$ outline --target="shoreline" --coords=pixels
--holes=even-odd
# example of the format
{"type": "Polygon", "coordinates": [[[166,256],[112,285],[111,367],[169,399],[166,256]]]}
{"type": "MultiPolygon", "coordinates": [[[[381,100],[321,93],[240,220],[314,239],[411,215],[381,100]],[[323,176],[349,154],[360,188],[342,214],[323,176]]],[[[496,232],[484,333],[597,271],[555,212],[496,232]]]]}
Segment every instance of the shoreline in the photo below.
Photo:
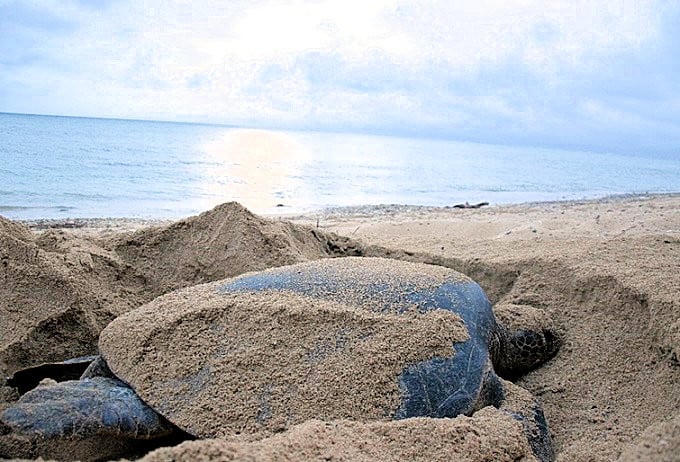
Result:
{"type": "Polygon", "coordinates": [[[573,199],[542,201],[529,201],[525,202],[497,204],[491,203],[482,207],[457,208],[456,206],[435,206],[400,204],[387,204],[331,207],[300,214],[272,214],[262,215],[270,218],[274,217],[278,218],[296,220],[312,216],[321,215],[329,217],[351,217],[370,216],[378,214],[385,215],[400,215],[414,212],[431,213],[464,212],[472,212],[488,210],[517,210],[529,208],[562,206],[567,207],[591,204],[599,204],[610,203],[614,204],[632,201],[642,201],[680,197],[680,192],[670,192],[668,193],[634,193],[616,194],[590,199],[573,199]]]}
{"type": "MultiPolygon", "coordinates": [[[[495,211],[518,211],[524,209],[559,207],[567,208],[586,205],[616,204],[639,201],[663,200],[680,197],[680,192],[670,192],[668,193],[630,193],[609,195],[591,199],[573,199],[553,201],[535,201],[507,204],[491,204],[478,208],[457,208],[453,206],[436,206],[401,204],[385,204],[331,207],[300,213],[278,213],[256,214],[269,219],[290,221],[313,224],[314,219],[352,219],[386,217],[392,218],[431,215],[440,215],[472,213],[478,213],[490,210],[495,211]]],[[[114,232],[128,232],[154,226],[163,226],[189,217],[171,218],[101,217],[55,218],[17,219],[11,220],[27,226],[34,231],[43,231],[49,229],[94,230],[114,232]]]]}

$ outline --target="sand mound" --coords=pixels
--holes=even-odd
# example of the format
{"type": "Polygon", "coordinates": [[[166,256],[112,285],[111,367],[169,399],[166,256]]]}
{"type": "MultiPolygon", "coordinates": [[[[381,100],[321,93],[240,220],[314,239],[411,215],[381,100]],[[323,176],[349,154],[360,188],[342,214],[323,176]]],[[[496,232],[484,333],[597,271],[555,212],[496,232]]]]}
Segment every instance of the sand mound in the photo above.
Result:
{"type": "Polygon", "coordinates": [[[193,435],[211,437],[242,433],[257,434],[279,431],[312,418],[324,419],[383,420],[391,418],[402,400],[398,377],[408,365],[433,358],[454,356],[453,343],[468,338],[459,316],[442,309],[421,314],[414,310],[400,315],[391,313],[378,314],[333,301],[315,299],[292,293],[276,292],[221,294],[216,291],[224,283],[210,283],[171,293],[116,319],[101,334],[100,349],[114,373],[133,386],[143,399],[171,421],[193,435]],[[230,401],[227,406],[214,406],[226,398],[230,401]]]}
{"type": "Polygon", "coordinates": [[[115,316],[136,306],[143,300],[135,295],[135,283],[126,278],[124,265],[116,256],[93,243],[62,231],[49,231],[35,238],[28,229],[0,217],[0,375],[10,373],[19,368],[39,362],[59,360],[96,351],[98,332],[115,316]]]}
{"type": "Polygon", "coordinates": [[[282,221],[268,220],[254,215],[236,202],[223,204],[201,215],[182,220],[168,226],[141,230],[125,237],[114,239],[111,243],[117,254],[136,269],[150,290],[157,295],[188,286],[221,279],[252,271],[326,257],[332,253],[325,235],[312,229],[282,221]]]}
{"type": "Polygon", "coordinates": [[[143,458],[142,462],[173,462],[207,460],[216,462],[237,461],[283,462],[288,461],[336,461],[395,462],[399,461],[448,462],[453,460],[462,462],[503,461],[531,461],[535,460],[519,423],[506,414],[492,408],[486,408],[470,418],[461,416],[454,419],[440,419],[416,418],[399,421],[362,423],[346,421],[336,421],[326,422],[311,420],[296,426],[286,432],[256,442],[240,442],[215,439],[184,443],[175,447],[156,450],[143,458]]]}
{"type": "Polygon", "coordinates": [[[95,353],[98,334],[116,316],[139,306],[168,291],[202,282],[212,281],[254,270],[333,255],[327,235],[305,227],[256,217],[236,203],[227,203],[201,215],[165,226],[107,239],[76,235],[68,231],[52,229],[36,235],[23,226],[0,217],[0,377],[25,366],[95,353]]]}

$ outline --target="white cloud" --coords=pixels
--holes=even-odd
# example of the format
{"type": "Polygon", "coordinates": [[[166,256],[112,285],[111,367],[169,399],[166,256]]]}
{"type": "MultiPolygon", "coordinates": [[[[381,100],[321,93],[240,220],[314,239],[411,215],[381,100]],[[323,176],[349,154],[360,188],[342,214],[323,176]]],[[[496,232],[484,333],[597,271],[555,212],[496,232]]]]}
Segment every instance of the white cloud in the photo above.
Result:
{"type": "Polygon", "coordinates": [[[54,2],[45,2],[45,7],[62,16],[75,18],[83,24],[82,30],[65,43],[66,59],[89,58],[89,64],[111,70],[121,67],[137,70],[133,57],[147,61],[147,72],[169,80],[190,74],[222,72],[225,78],[235,77],[225,69],[234,66],[249,76],[255,66],[276,62],[289,65],[297,58],[313,52],[336,55],[349,64],[369,65],[375,55],[387,56],[401,71],[423,70],[433,65],[446,66],[453,72],[468,73],[519,55],[532,71],[541,72],[546,66],[573,65],[592,55],[630,49],[653,38],[661,11],[653,2],[606,1],[486,1],[464,2],[439,1],[421,2],[370,1],[212,2],[172,2],[156,1],[116,3],[111,10],[92,12],[54,2]]]}
{"type": "MultiPolygon", "coordinates": [[[[113,1],[101,8],[90,8],[73,1],[39,0],[30,3],[38,10],[80,24],[76,30],[52,36],[33,45],[47,58],[17,71],[23,86],[33,88],[35,108],[26,112],[41,112],[40,104],[63,113],[130,117],[189,118],[209,121],[301,125],[389,127],[400,125],[453,131],[473,125],[484,131],[483,114],[497,127],[500,121],[512,121],[511,132],[540,130],[540,124],[563,106],[550,107],[552,97],[564,105],[563,94],[571,90],[573,81],[595,75],[623,55],[635,53],[658,41],[662,19],[672,2],[612,0],[604,1],[569,0],[462,1],[432,0],[427,2],[375,0],[205,1],[113,1]],[[546,91],[545,100],[537,100],[537,85],[546,91]]],[[[609,114],[613,123],[621,118],[601,101],[583,113],[609,114]]],[[[3,79],[0,83],[17,82],[15,77],[3,79]]]]}

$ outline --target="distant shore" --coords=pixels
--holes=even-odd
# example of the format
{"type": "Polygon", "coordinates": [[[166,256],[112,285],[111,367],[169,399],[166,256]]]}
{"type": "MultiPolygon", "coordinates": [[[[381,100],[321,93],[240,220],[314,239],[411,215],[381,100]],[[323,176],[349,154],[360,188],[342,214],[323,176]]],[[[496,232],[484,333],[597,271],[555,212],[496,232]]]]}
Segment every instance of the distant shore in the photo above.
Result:
{"type": "MultiPolygon", "coordinates": [[[[622,203],[633,201],[650,201],[680,197],[680,192],[667,193],[619,194],[590,199],[551,201],[540,201],[511,204],[491,204],[475,209],[457,208],[453,205],[447,206],[435,206],[396,204],[387,204],[333,207],[311,211],[300,214],[287,214],[282,209],[283,213],[261,214],[267,218],[288,220],[313,224],[317,220],[349,219],[367,217],[410,217],[432,215],[439,216],[454,213],[472,213],[487,209],[514,211],[530,208],[551,207],[557,206],[564,207],[587,204],[622,203]]],[[[134,231],[152,226],[163,226],[178,220],[167,218],[103,217],[92,217],[88,218],[46,218],[14,220],[27,226],[34,231],[40,231],[48,229],[76,229],[85,232],[123,232],[134,231]]]]}

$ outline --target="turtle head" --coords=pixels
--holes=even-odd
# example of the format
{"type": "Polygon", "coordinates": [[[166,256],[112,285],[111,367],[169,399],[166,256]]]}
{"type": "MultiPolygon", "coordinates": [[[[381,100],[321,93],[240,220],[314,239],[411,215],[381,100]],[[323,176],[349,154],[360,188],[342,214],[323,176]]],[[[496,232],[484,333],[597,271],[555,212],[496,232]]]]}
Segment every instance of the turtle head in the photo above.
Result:
{"type": "Polygon", "coordinates": [[[491,351],[494,368],[498,374],[504,377],[516,377],[538,366],[553,357],[561,347],[561,341],[553,325],[552,320],[545,311],[526,305],[505,304],[494,306],[494,311],[500,323],[496,345],[492,347],[491,351]]]}

